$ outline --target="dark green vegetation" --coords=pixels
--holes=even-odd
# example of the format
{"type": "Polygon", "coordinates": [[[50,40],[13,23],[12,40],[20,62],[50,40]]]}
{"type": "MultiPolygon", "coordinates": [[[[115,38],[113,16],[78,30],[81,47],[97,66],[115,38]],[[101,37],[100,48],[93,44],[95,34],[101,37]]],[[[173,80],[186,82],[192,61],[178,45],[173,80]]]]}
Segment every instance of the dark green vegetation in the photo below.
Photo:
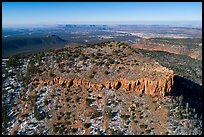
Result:
{"type": "MultiPolygon", "coordinates": [[[[11,57],[7,63],[8,66],[14,66],[22,67],[17,65],[23,62],[27,64],[28,62],[27,70],[21,69],[26,75],[22,77],[21,71],[18,72],[18,80],[23,79],[24,87],[30,82],[31,78],[36,78],[36,82],[40,78],[54,77],[59,75],[59,73],[74,73],[78,74],[83,71],[87,71],[87,76],[92,80],[99,78],[97,67],[103,65],[105,69],[101,72],[107,77],[111,75],[112,71],[107,67],[111,64],[120,64],[130,63],[127,60],[128,56],[136,52],[157,60],[160,64],[169,65],[168,68],[173,69],[177,75],[175,78],[175,84],[177,88],[174,92],[183,91],[175,96],[179,102],[176,106],[180,107],[175,112],[177,119],[181,120],[187,117],[192,118],[189,112],[192,112],[193,108],[191,110],[192,104],[185,96],[182,96],[183,92],[187,92],[194,95],[194,91],[190,90],[188,86],[194,84],[194,82],[187,79],[188,78],[183,78],[183,69],[188,73],[189,66],[193,67],[192,63],[196,63],[196,60],[192,62],[192,59],[184,56],[176,55],[165,52],[159,52],[134,49],[124,43],[114,43],[109,42],[105,43],[100,43],[86,46],[91,52],[83,52],[83,46],[72,46],[65,48],[56,50],[52,50],[48,52],[40,52],[26,57],[20,56],[11,57]],[[107,45],[115,49],[107,55],[99,48],[107,45]],[[175,69],[174,63],[178,63],[182,67],[182,63],[186,64],[181,72],[175,69]],[[89,71],[83,70],[82,68],[93,64],[97,66],[89,71]],[[15,59],[20,57],[20,60],[15,59]],[[127,50],[120,50],[122,49],[129,49],[127,50]],[[121,49],[117,48],[121,46],[121,49]],[[127,57],[123,60],[121,59],[127,57]]],[[[151,114],[145,113],[153,107],[146,105],[146,103],[142,103],[138,98],[143,99],[145,95],[141,94],[134,99],[139,102],[132,102],[131,115],[127,114],[122,114],[113,108],[117,108],[118,102],[125,108],[123,111],[128,112],[129,103],[125,101],[132,101],[133,98],[130,99],[123,94],[117,93],[120,97],[120,101],[115,96],[111,96],[111,100],[107,101],[107,95],[105,103],[103,100],[104,96],[97,99],[97,97],[87,93],[91,93],[96,95],[104,92],[95,91],[91,88],[75,87],[72,80],[67,88],[63,89],[59,88],[50,89],[52,95],[46,97],[40,104],[45,104],[43,109],[35,104],[39,95],[47,91],[44,89],[38,90],[39,94],[33,95],[26,99],[26,87],[20,91],[23,93],[21,98],[23,102],[31,101],[32,106],[32,110],[34,110],[34,116],[39,122],[44,122],[44,109],[45,108],[52,106],[54,107],[54,112],[51,112],[51,116],[56,118],[51,125],[53,124],[51,132],[58,134],[74,134],[82,130],[78,127],[74,127],[75,124],[82,126],[83,129],[90,128],[93,124],[86,120],[79,124],[76,121],[83,117],[93,119],[98,119],[98,117],[104,116],[112,123],[116,123],[113,121],[117,121],[116,116],[117,115],[124,120],[124,128],[123,128],[116,130],[111,130],[111,134],[126,134],[125,130],[122,129],[129,128],[131,122],[134,122],[134,125],[141,129],[141,134],[155,134],[149,123],[143,123],[147,118],[149,121],[154,119],[151,114]],[[100,105],[105,106],[110,106],[111,108],[107,109],[102,108],[105,112],[95,109],[100,105]],[[60,101],[57,105],[53,105],[54,100],[60,101]],[[83,109],[87,110],[86,113],[83,113],[83,109]],[[67,108],[69,111],[66,113],[67,108]],[[49,102],[51,99],[52,103],[49,102]],[[79,105],[82,104],[82,107],[79,105]]],[[[149,101],[150,104],[156,104],[155,112],[159,112],[164,102],[159,101],[158,102],[149,101]]],[[[143,58],[136,58],[132,64],[132,66],[140,64],[139,61],[143,58]]],[[[32,82],[32,89],[30,85],[30,92],[38,86],[32,82]]],[[[115,69],[118,72],[124,69],[123,67],[119,67],[115,69]]],[[[190,68],[192,74],[187,74],[193,77],[193,73],[195,68],[190,68]]],[[[65,87],[65,83],[62,83],[61,87],[65,87]]],[[[201,100],[197,96],[196,100],[201,100]]],[[[150,123],[155,123],[158,121],[153,121],[150,123]]],[[[22,118],[29,117],[25,115],[22,118]]],[[[156,115],[160,120],[160,116],[156,115]]],[[[195,105],[200,106],[200,103],[195,105]]],[[[99,132],[96,134],[103,134],[99,132]]],[[[173,105],[172,108],[176,108],[173,105]]],[[[198,110],[202,110],[200,107],[198,110]]],[[[197,68],[202,70],[202,68],[197,68]]],[[[119,86],[121,86],[121,82],[119,86]]]]}
{"type": "MultiPolygon", "coordinates": [[[[20,70],[22,63],[23,65],[23,59],[27,56],[23,56],[15,55],[14,56],[10,56],[8,59],[8,61],[6,61],[6,66],[9,67],[14,67],[16,71],[16,76],[17,80],[18,81],[22,81],[25,83],[23,84],[28,84],[29,81],[33,74],[39,73],[39,71],[36,66],[34,66],[35,61],[34,60],[30,60],[29,64],[28,62],[28,67],[25,75],[24,77],[21,68],[20,70]]],[[[14,75],[15,73],[11,72],[13,73],[10,73],[4,69],[1,70],[3,71],[1,72],[6,73],[6,79],[9,76],[14,75]]]]}
{"type": "Polygon", "coordinates": [[[164,45],[168,44],[169,46],[178,45],[182,45],[188,47],[190,49],[197,47],[198,47],[198,44],[201,43],[202,43],[202,38],[151,38],[147,40],[153,43],[155,43],[166,44],[164,45]]]}
{"type": "Polygon", "coordinates": [[[20,65],[20,62],[19,64],[18,59],[21,57],[16,56],[12,56],[7,59],[10,59],[6,62],[6,66],[9,67],[15,67],[20,65]]]}
{"type": "Polygon", "coordinates": [[[180,55],[162,51],[152,51],[140,49],[133,49],[134,52],[137,52],[143,54],[143,55],[154,59],[162,65],[174,71],[175,75],[174,80],[174,87],[172,95],[176,97],[179,96],[183,95],[185,99],[185,101],[189,103],[192,107],[197,108],[196,110],[199,116],[201,114],[202,106],[202,60],[193,59],[185,55],[180,55]]]}
{"type": "Polygon", "coordinates": [[[197,83],[201,84],[202,82],[202,61],[200,60],[193,59],[189,57],[184,55],[180,55],[167,52],[161,51],[153,51],[138,49],[134,49],[135,52],[137,52],[141,53],[146,56],[150,57],[154,59],[162,65],[170,69],[174,70],[175,74],[180,76],[191,80],[197,83]]]}
{"type": "Polygon", "coordinates": [[[36,37],[38,36],[32,37],[20,37],[4,38],[2,41],[2,57],[7,57],[11,55],[14,55],[27,53],[31,53],[35,52],[49,49],[53,48],[57,48],[64,47],[68,42],[55,35],[50,35],[52,36],[44,37],[36,37]]]}
{"type": "Polygon", "coordinates": [[[5,130],[8,126],[9,116],[8,118],[7,112],[7,108],[8,107],[4,106],[2,108],[3,113],[2,118],[3,126],[3,130],[5,130]]]}
{"type": "Polygon", "coordinates": [[[34,110],[34,114],[35,118],[39,121],[41,120],[41,116],[39,111],[38,110],[36,106],[35,106],[34,110]]]}
{"type": "Polygon", "coordinates": [[[189,56],[197,59],[202,60],[202,53],[201,55],[202,47],[202,38],[151,38],[149,39],[145,39],[142,43],[144,42],[147,46],[160,46],[161,48],[165,48],[171,51],[178,52],[180,54],[189,56]]]}
{"type": "MultiPolygon", "coordinates": [[[[7,56],[16,54],[20,53],[24,53],[37,50],[40,50],[45,47],[45,49],[54,47],[57,48],[64,47],[59,44],[65,45],[62,39],[62,42],[60,38],[61,38],[65,40],[70,42],[82,44],[90,44],[108,41],[122,41],[128,43],[137,43],[135,42],[142,38],[138,36],[130,34],[136,32],[144,33],[144,34],[148,33],[157,35],[158,34],[169,34],[187,36],[195,38],[199,37],[200,39],[202,36],[202,28],[182,27],[174,27],[155,25],[145,26],[147,25],[113,25],[115,26],[109,25],[66,25],[68,24],[60,25],[62,24],[52,27],[45,27],[17,28],[2,28],[2,38],[3,44],[6,49],[3,48],[3,56],[7,56]],[[55,38],[45,37],[48,35],[52,35],[53,33],[55,38]],[[107,38],[106,36],[111,36],[107,38]]],[[[158,39],[152,39],[156,42],[158,39]]]]}

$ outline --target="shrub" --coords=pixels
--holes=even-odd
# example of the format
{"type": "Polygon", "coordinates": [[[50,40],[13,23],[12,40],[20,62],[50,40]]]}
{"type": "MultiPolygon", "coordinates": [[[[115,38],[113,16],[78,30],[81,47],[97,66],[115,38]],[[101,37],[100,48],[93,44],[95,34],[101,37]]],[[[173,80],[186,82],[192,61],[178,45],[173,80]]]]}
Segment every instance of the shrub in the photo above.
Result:
{"type": "Polygon", "coordinates": [[[151,132],[151,131],[152,130],[148,129],[144,131],[148,134],[152,133],[151,132]]]}
{"type": "Polygon", "coordinates": [[[66,100],[68,102],[72,99],[69,97],[67,97],[66,100]]]}
{"type": "Polygon", "coordinates": [[[179,105],[181,106],[183,102],[183,98],[184,100],[183,95],[180,95],[179,98],[179,105]]]}
{"type": "Polygon", "coordinates": [[[93,116],[92,114],[91,118],[94,118],[102,116],[102,113],[96,110],[97,111],[93,112],[93,116]]]}
{"type": "Polygon", "coordinates": [[[45,62],[46,66],[48,66],[48,57],[46,55],[45,62]]]}
{"type": "Polygon", "coordinates": [[[122,51],[119,50],[115,50],[114,49],[113,54],[117,54],[116,55],[122,51]]]}
{"type": "Polygon", "coordinates": [[[171,104],[170,109],[175,109],[176,107],[176,105],[175,104],[171,104]]]}
{"type": "Polygon", "coordinates": [[[112,118],[112,113],[110,109],[109,109],[107,113],[107,116],[108,118],[112,118]]]}
{"type": "Polygon", "coordinates": [[[39,111],[38,111],[36,107],[35,107],[34,111],[34,115],[37,120],[40,121],[41,120],[41,116],[39,111]]]}
{"type": "Polygon", "coordinates": [[[61,116],[57,116],[57,120],[60,120],[61,118],[61,116]]]}
{"type": "Polygon", "coordinates": [[[186,113],[188,119],[189,117],[189,103],[186,103],[186,113]]]}
{"type": "Polygon", "coordinates": [[[133,121],[137,124],[139,121],[137,120],[133,121]]]}
{"type": "Polygon", "coordinates": [[[123,135],[123,133],[119,128],[118,135],[123,135]]]}
{"type": "Polygon", "coordinates": [[[73,123],[69,121],[68,121],[64,123],[68,124],[66,125],[71,125],[73,123]]]}
{"type": "Polygon", "coordinates": [[[51,71],[49,71],[48,74],[49,77],[55,77],[56,75],[51,71]]]}
{"type": "Polygon", "coordinates": [[[94,100],[87,98],[86,101],[87,106],[88,105],[92,104],[92,103],[94,100]]]}
{"type": "Polygon", "coordinates": [[[32,135],[39,135],[35,130],[32,135]]]}
{"type": "Polygon", "coordinates": [[[96,75],[92,73],[89,75],[89,79],[90,77],[91,79],[95,77],[93,76],[96,75]]]}
{"type": "Polygon", "coordinates": [[[21,70],[20,72],[20,68],[18,68],[16,75],[17,81],[22,81],[23,80],[23,76],[21,70]]]}
{"type": "Polygon", "coordinates": [[[130,116],[128,115],[121,115],[121,119],[122,117],[126,122],[130,116]]]}
{"type": "Polygon", "coordinates": [[[141,114],[139,118],[142,119],[143,117],[141,114]]]}
{"type": "Polygon", "coordinates": [[[76,100],[76,102],[79,102],[81,98],[82,97],[77,97],[76,100]]]}
{"type": "Polygon", "coordinates": [[[110,73],[110,71],[109,73],[106,69],[104,73],[107,75],[110,73]]]}
{"type": "Polygon", "coordinates": [[[71,112],[66,112],[65,119],[70,119],[71,117],[71,112]]]}
{"type": "Polygon", "coordinates": [[[14,67],[18,66],[19,64],[17,56],[12,56],[10,57],[9,58],[7,62],[6,60],[6,66],[9,67],[13,66],[14,67]]]}
{"type": "Polygon", "coordinates": [[[158,104],[155,108],[155,112],[159,107],[158,104]]]}
{"type": "Polygon", "coordinates": [[[3,108],[3,126],[5,130],[8,126],[9,118],[7,114],[7,109],[4,105],[3,108]]]}
{"type": "Polygon", "coordinates": [[[72,133],[76,133],[78,130],[78,128],[72,128],[71,131],[72,133]]]}
{"type": "Polygon", "coordinates": [[[177,116],[180,120],[183,119],[182,113],[179,111],[177,114],[177,116]]]}
{"type": "Polygon", "coordinates": [[[7,79],[9,77],[11,76],[11,75],[7,70],[5,75],[7,79]]]}
{"type": "Polygon", "coordinates": [[[148,125],[143,124],[142,125],[141,123],[140,128],[145,128],[146,130],[147,126],[148,125]]]}
{"type": "Polygon", "coordinates": [[[65,129],[61,127],[59,130],[59,133],[62,134],[63,134],[64,130],[65,129]]]}
{"type": "Polygon", "coordinates": [[[96,71],[92,71],[90,75],[89,74],[89,78],[93,78],[96,73],[96,71]]]}
{"type": "Polygon", "coordinates": [[[114,135],[114,129],[111,129],[111,134],[114,135]]]}
{"type": "Polygon", "coordinates": [[[91,127],[91,123],[84,123],[84,127],[86,128],[90,128],[91,127]]]}
{"type": "Polygon", "coordinates": [[[22,99],[22,101],[26,102],[24,101],[28,100],[24,97],[22,99]]]}
{"type": "Polygon", "coordinates": [[[114,60],[110,58],[109,58],[108,62],[110,63],[108,64],[114,64],[115,60],[114,60]]]}
{"type": "Polygon", "coordinates": [[[133,114],[132,119],[136,119],[136,115],[134,115],[133,114]]]}
{"type": "Polygon", "coordinates": [[[53,130],[55,134],[56,133],[59,131],[59,127],[55,126],[54,126],[53,130]]]}
{"type": "Polygon", "coordinates": [[[45,93],[47,91],[45,89],[41,89],[40,92],[41,93],[45,93]]]}
{"type": "Polygon", "coordinates": [[[96,64],[96,65],[101,66],[105,63],[104,62],[99,60],[96,64]]]}
{"type": "Polygon", "coordinates": [[[159,101],[160,106],[162,104],[164,103],[161,101],[159,101]]]}

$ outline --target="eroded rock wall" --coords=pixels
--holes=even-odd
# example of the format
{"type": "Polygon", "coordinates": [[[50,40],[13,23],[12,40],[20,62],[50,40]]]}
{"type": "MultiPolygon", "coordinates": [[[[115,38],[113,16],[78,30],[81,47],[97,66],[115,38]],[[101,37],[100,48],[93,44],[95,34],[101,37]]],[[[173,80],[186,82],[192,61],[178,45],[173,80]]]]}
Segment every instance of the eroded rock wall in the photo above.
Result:
{"type": "Polygon", "coordinates": [[[122,89],[126,92],[130,92],[143,93],[152,96],[158,96],[163,97],[169,93],[172,92],[172,88],[174,83],[173,79],[174,75],[172,72],[172,75],[169,75],[165,77],[153,79],[145,78],[137,79],[136,81],[132,80],[129,80],[125,78],[121,78],[117,80],[113,81],[105,81],[102,83],[93,83],[86,79],[80,79],[74,78],[70,79],[68,78],[66,79],[61,77],[57,77],[52,80],[44,80],[46,81],[40,80],[39,82],[42,84],[46,84],[50,86],[57,84],[63,87],[67,88],[74,85],[75,86],[84,86],[86,87],[95,89],[100,90],[104,88],[109,89],[115,90],[116,91],[122,89]]]}

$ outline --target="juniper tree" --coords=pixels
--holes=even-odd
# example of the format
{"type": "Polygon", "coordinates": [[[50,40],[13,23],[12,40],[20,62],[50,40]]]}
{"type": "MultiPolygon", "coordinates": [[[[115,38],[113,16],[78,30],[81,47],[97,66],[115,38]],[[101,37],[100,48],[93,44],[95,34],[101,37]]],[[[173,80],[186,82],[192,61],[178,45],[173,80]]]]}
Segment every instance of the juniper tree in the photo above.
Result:
{"type": "Polygon", "coordinates": [[[179,98],[179,108],[181,108],[183,101],[184,97],[183,99],[183,95],[180,95],[179,98]]]}
{"type": "Polygon", "coordinates": [[[189,117],[189,103],[186,103],[186,113],[188,119],[189,117]]]}
{"type": "Polygon", "coordinates": [[[46,55],[45,62],[46,66],[48,66],[48,57],[46,55]]]}

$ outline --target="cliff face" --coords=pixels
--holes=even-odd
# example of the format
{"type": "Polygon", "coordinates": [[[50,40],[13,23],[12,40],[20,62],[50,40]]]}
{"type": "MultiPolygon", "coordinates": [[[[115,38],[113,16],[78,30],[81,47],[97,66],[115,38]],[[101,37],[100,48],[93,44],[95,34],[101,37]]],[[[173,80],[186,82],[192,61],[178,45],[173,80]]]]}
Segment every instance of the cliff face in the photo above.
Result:
{"type": "MultiPolygon", "coordinates": [[[[123,47],[114,45],[110,46],[102,46],[99,51],[98,47],[92,48],[79,48],[83,51],[83,55],[90,59],[78,58],[74,57],[75,63],[73,63],[73,67],[69,67],[65,65],[63,69],[66,71],[67,67],[70,69],[67,73],[56,73],[57,77],[50,79],[49,74],[45,73],[38,79],[45,79],[40,81],[44,84],[51,85],[57,84],[63,87],[67,88],[73,86],[79,86],[87,87],[99,90],[104,89],[102,88],[111,89],[117,91],[119,90],[128,93],[135,92],[139,94],[142,93],[152,96],[158,96],[163,97],[169,93],[172,92],[172,88],[174,84],[173,77],[174,79],[174,72],[163,66],[154,60],[148,57],[146,57],[141,53],[131,48],[126,46],[123,47]]],[[[80,50],[75,50],[72,46],[72,52],[79,53],[80,50]]],[[[63,60],[64,64],[71,64],[66,60],[63,60]]]]}
{"type": "Polygon", "coordinates": [[[165,77],[154,79],[145,78],[137,79],[136,81],[125,79],[127,78],[121,78],[115,81],[105,81],[102,83],[93,83],[86,79],[79,79],[75,78],[71,79],[65,79],[61,77],[57,77],[52,80],[44,80],[46,81],[40,80],[41,85],[42,84],[45,84],[51,86],[55,84],[58,84],[63,87],[67,88],[74,85],[75,86],[83,86],[99,90],[103,89],[103,88],[115,90],[116,91],[121,89],[128,93],[133,92],[139,93],[143,93],[155,97],[153,96],[158,96],[163,97],[169,93],[172,92],[172,88],[174,83],[173,78],[174,76],[172,72],[171,75],[169,75],[164,78],[165,77]]]}

